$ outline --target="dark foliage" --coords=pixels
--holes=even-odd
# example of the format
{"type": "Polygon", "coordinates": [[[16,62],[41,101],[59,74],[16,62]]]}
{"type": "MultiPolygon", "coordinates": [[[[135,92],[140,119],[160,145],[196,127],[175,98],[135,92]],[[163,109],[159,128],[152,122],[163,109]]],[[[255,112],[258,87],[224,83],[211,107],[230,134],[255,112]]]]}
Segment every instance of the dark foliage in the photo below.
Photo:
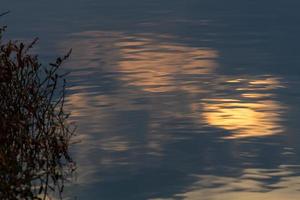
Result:
{"type": "Polygon", "coordinates": [[[37,41],[37,39],[28,45],[15,41],[4,42],[1,36],[6,27],[0,28],[0,135],[0,199],[4,200],[9,199],[45,199],[50,190],[58,194],[62,194],[65,178],[74,170],[74,164],[68,153],[68,149],[71,138],[74,132],[73,126],[68,123],[68,114],[64,112],[65,89],[65,82],[64,75],[59,75],[58,70],[64,60],[69,57],[70,51],[65,57],[59,58],[54,63],[50,63],[47,67],[42,66],[39,61],[37,56],[29,54],[29,51],[37,41]]]}

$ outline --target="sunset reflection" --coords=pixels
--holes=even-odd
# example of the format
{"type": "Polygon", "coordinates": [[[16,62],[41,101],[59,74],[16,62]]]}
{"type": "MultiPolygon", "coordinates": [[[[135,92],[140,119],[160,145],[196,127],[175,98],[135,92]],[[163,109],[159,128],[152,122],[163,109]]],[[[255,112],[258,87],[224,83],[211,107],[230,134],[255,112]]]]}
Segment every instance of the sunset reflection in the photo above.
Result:
{"type": "MultiPolygon", "coordinates": [[[[230,135],[226,136],[227,139],[236,139],[248,137],[255,137],[268,136],[280,133],[284,130],[280,124],[282,120],[281,117],[283,106],[278,102],[269,98],[273,94],[269,91],[280,86],[280,81],[274,78],[266,78],[264,79],[251,80],[249,81],[243,80],[243,91],[247,91],[245,93],[241,93],[239,98],[233,99],[208,99],[202,104],[203,108],[203,112],[202,115],[205,122],[210,125],[230,131],[230,135]],[[256,91],[260,91],[264,89],[264,93],[259,93],[256,91]],[[254,91],[253,93],[248,93],[249,90],[254,91]],[[253,87],[255,84],[255,90],[253,87]]],[[[237,81],[229,81],[232,83],[241,83],[241,78],[237,81]]]]}
{"type": "Polygon", "coordinates": [[[129,85],[137,86],[146,91],[153,92],[165,92],[174,90],[178,87],[176,83],[176,75],[185,74],[205,74],[210,73],[215,69],[216,65],[214,60],[217,56],[217,52],[209,49],[203,49],[186,46],[174,43],[166,44],[161,43],[157,40],[152,40],[145,44],[143,50],[133,52],[131,49],[137,42],[127,42],[121,49],[121,53],[126,58],[118,63],[119,70],[127,73],[121,79],[128,81],[129,85]]]}
{"type": "MultiPolygon", "coordinates": [[[[192,116],[198,116],[196,120],[198,125],[206,124],[210,126],[219,128],[229,131],[228,139],[268,136],[280,133],[284,130],[280,124],[283,106],[274,99],[273,90],[283,87],[280,78],[268,75],[255,77],[241,76],[229,76],[218,74],[217,67],[218,52],[213,49],[189,46],[179,43],[173,42],[173,37],[169,35],[162,35],[144,34],[130,35],[120,32],[89,31],[73,35],[85,38],[78,43],[81,50],[73,53],[77,59],[73,65],[80,67],[88,66],[93,68],[93,71],[116,72],[112,77],[120,81],[126,86],[126,90],[114,97],[110,95],[88,95],[85,100],[78,94],[71,95],[69,99],[74,105],[74,114],[78,116],[82,107],[89,107],[85,101],[91,101],[91,114],[96,112],[93,106],[99,106],[99,114],[103,112],[102,106],[112,106],[117,110],[137,110],[142,108],[132,103],[132,98],[138,97],[140,92],[161,93],[180,91],[186,94],[184,102],[190,110],[192,116]],[[203,94],[206,98],[197,103],[193,96],[203,94]],[[128,97],[127,92],[131,92],[133,96],[128,97]],[[228,94],[221,97],[222,91],[228,94]],[[195,74],[198,79],[192,79],[195,74]],[[100,60],[99,55],[104,55],[100,60]]],[[[157,109],[160,116],[167,112],[169,116],[182,116],[178,109],[165,110],[156,102],[152,107],[152,111],[157,109]]],[[[171,102],[178,108],[184,106],[180,104],[171,102]]],[[[145,105],[140,104],[146,109],[145,105]]]]}
{"type": "Polygon", "coordinates": [[[279,104],[273,101],[261,101],[253,103],[244,103],[238,101],[234,102],[215,101],[215,102],[203,103],[204,110],[203,111],[204,120],[210,125],[218,127],[232,132],[233,133],[225,138],[235,139],[239,138],[248,137],[269,136],[278,133],[283,130],[279,123],[280,121],[280,112],[281,108],[279,104]]]}
{"type": "MultiPolygon", "coordinates": [[[[235,75],[222,74],[218,60],[222,56],[218,51],[211,48],[190,46],[177,42],[169,35],[139,34],[131,34],[119,32],[91,31],[75,34],[80,40],[69,41],[74,47],[74,59],[70,61],[75,69],[73,76],[74,85],[69,88],[70,92],[66,101],[67,108],[72,111],[74,120],[80,122],[80,132],[82,143],[78,144],[78,154],[77,158],[81,165],[78,181],[81,185],[96,184],[96,180],[105,178],[105,173],[110,173],[116,169],[132,169],[144,171],[144,161],[147,160],[147,166],[159,167],[164,160],[172,159],[173,144],[186,145],[185,150],[189,153],[190,142],[196,141],[198,148],[195,154],[183,153],[179,145],[179,155],[171,166],[183,166],[182,158],[188,162],[198,160],[197,166],[206,166],[208,162],[219,162],[217,153],[224,151],[216,144],[216,152],[210,152],[212,141],[234,142],[238,143],[241,139],[264,137],[278,135],[286,131],[282,121],[286,105],[277,98],[277,89],[284,88],[284,82],[279,76],[234,74],[235,75]],[[92,155],[97,159],[90,159],[85,155],[92,155]],[[199,155],[203,156],[199,161],[199,155]]],[[[199,176],[207,184],[222,184],[226,188],[234,187],[246,191],[241,194],[251,194],[247,191],[249,187],[259,190],[264,187],[260,184],[264,179],[264,173],[257,172],[239,171],[245,174],[241,183],[235,177],[199,176]],[[260,181],[252,181],[253,176],[260,181]],[[227,182],[234,182],[227,186],[227,182]]],[[[187,185],[187,193],[177,194],[184,199],[196,199],[206,191],[205,185],[197,182],[193,185],[187,185]]],[[[233,148],[228,154],[236,154],[243,159],[245,155],[255,159],[256,154],[252,152],[242,152],[233,148]]]]}
{"type": "MultiPolygon", "coordinates": [[[[1,196],[9,186],[1,185],[1,179],[8,179],[7,174],[1,167],[3,154],[24,153],[7,149],[3,139],[1,127],[7,128],[7,123],[1,122],[2,117],[13,124],[11,130],[17,131],[20,137],[13,146],[19,146],[27,135],[49,142],[40,144],[33,141],[25,144],[37,149],[41,146],[51,150],[53,145],[57,147],[57,152],[68,151],[72,159],[52,161],[67,169],[76,169],[73,176],[50,166],[54,174],[66,174],[62,197],[50,197],[46,199],[87,200],[295,200],[300,200],[300,49],[300,29],[297,24],[300,20],[300,0],[243,0],[72,0],[37,1],[5,0],[1,2],[0,23],[0,91],[7,84],[17,91],[8,92],[12,98],[16,92],[20,94],[0,116],[0,199],[7,200],[1,196]],[[45,137],[36,131],[42,125],[55,127],[47,132],[45,137]],[[66,120],[62,117],[49,119],[49,111],[59,114],[66,113],[66,120]],[[66,138],[55,137],[55,128],[64,136],[74,128],[74,133],[66,138]],[[60,79],[51,85],[41,80],[52,76],[60,79]],[[62,96],[62,107],[50,106],[62,96]],[[32,94],[45,88],[45,98],[32,94]],[[32,85],[30,80],[40,75],[42,79],[32,85]],[[38,118],[24,125],[27,116],[38,118]],[[46,110],[38,106],[50,100],[46,110]],[[58,89],[57,94],[50,91],[53,86],[58,89]],[[59,131],[64,124],[69,131],[59,131]],[[16,74],[18,81],[9,80],[16,74]],[[4,112],[12,108],[18,112],[4,112]],[[33,68],[32,73],[27,71],[26,67],[33,68]],[[31,62],[28,56],[40,63],[31,62]],[[13,106],[20,103],[27,103],[22,106],[13,106]],[[6,69],[9,62],[12,70],[6,69]],[[32,111],[37,110],[36,117],[32,111]],[[23,95],[26,90],[29,96],[23,95]],[[63,147],[69,142],[68,148],[63,147]],[[19,74],[15,69],[21,69],[19,74]],[[67,161],[72,161],[70,166],[67,161]]],[[[57,183],[59,189],[61,184],[55,175],[48,180],[33,180],[32,186],[23,188],[22,184],[12,179],[16,186],[9,189],[18,192],[45,189],[39,185],[57,183]]],[[[21,177],[19,172],[30,167],[25,156],[13,156],[12,165],[19,161],[24,164],[7,170],[21,177]]],[[[1,94],[0,107],[6,107],[6,96],[1,94]]]]}
{"type": "MultiPolygon", "coordinates": [[[[199,198],[207,200],[230,200],[234,199],[245,200],[251,200],[255,199],[264,200],[298,199],[299,195],[299,191],[300,177],[288,166],[280,166],[276,169],[244,169],[241,177],[226,177],[210,175],[195,175],[193,176],[199,180],[191,186],[185,189],[184,193],[174,195],[176,199],[191,200],[198,200],[199,198]],[[278,182],[271,181],[278,178],[278,182]],[[208,193],[210,197],[206,197],[208,193]]],[[[160,200],[167,200],[164,198],[160,198],[160,200]]]]}
{"type": "MultiPolygon", "coordinates": [[[[172,36],[161,35],[143,34],[129,36],[120,32],[102,32],[92,31],[81,33],[76,35],[89,38],[79,43],[78,48],[81,52],[74,52],[75,56],[78,60],[74,60],[74,65],[86,65],[90,67],[97,67],[101,68],[106,67],[110,70],[117,71],[123,75],[118,78],[123,81],[129,86],[133,86],[147,92],[166,92],[178,90],[178,76],[189,75],[202,75],[214,72],[217,66],[216,58],[218,57],[218,52],[212,49],[206,48],[193,47],[178,43],[164,41],[172,36]],[[102,60],[99,59],[99,55],[103,56],[102,60]],[[89,60],[95,60],[93,63],[89,60]],[[84,60],[89,57],[88,61],[84,60]]],[[[76,42],[72,46],[76,46],[76,42]]]]}

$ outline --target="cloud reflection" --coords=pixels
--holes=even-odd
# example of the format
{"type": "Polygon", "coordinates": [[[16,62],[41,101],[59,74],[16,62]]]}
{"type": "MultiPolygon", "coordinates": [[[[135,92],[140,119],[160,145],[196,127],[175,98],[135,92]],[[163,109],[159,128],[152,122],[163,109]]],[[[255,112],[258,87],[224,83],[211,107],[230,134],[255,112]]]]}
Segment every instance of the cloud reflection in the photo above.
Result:
{"type": "Polygon", "coordinates": [[[282,132],[283,129],[280,124],[281,120],[280,112],[282,108],[277,102],[269,100],[270,101],[243,102],[239,100],[217,99],[203,103],[203,118],[209,125],[214,126],[230,131],[231,135],[224,137],[230,139],[237,139],[247,137],[253,137],[268,136],[276,134],[282,132]]]}
{"type": "MultiPolygon", "coordinates": [[[[283,166],[283,165],[276,169],[245,169],[243,172],[241,177],[226,177],[210,175],[193,175],[198,178],[198,181],[188,188],[187,187],[185,192],[180,194],[174,195],[174,199],[191,200],[230,200],[234,199],[245,200],[254,200],[252,199],[266,200],[297,199],[299,196],[299,191],[300,179],[299,175],[294,173],[292,169],[288,166],[283,166]],[[278,179],[278,182],[273,182],[272,179],[278,179]]],[[[158,198],[154,200],[162,200],[165,198],[158,198]]]]}
{"type": "Polygon", "coordinates": [[[73,34],[77,37],[88,38],[83,40],[76,40],[72,42],[72,45],[79,48],[80,52],[74,52],[75,59],[72,63],[73,66],[85,66],[103,68],[121,73],[119,79],[125,82],[129,86],[134,86],[144,91],[151,92],[166,92],[178,90],[177,77],[184,75],[196,75],[213,73],[217,65],[216,59],[218,56],[218,52],[212,49],[187,46],[183,44],[167,41],[173,38],[167,35],[139,34],[140,35],[130,36],[123,33],[113,32],[88,31],[77,34],[73,34]]]}
{"type": "Polygon", "coordinates": [[[223,138],[230,139],[240,139],[250,137],[263,137],[283,133],[284,129],[282,125],[282,114],[284,113],[285,107],[274,98],[274,90],[284,86],[280,83],[280,79],[270,76],[239,78],[221,76],[222,78],[213,80],[218,84],[213,86],[211,91],[206,94],[207,98],[203,98],[200,102],[195,102],[191,104],[192,111],[199,113],[198,118],[203,124],[203,122],[209,126],[216,127],[228,131],[227,135],[223,138]],[[221,91],[219,94],[212,91],[221,91]],[[226,93],[223,92],[225,89],[226,93]]]}
{"type": "MultiPolygon", "coordinates": [[[[121,51],[125,59],[119,62],[118,65],[119,70],[126,73],[126,75],[121,77],[122,80],[126,80],[130,85],[137,86],[143,90],[150,92],[165,92],[177,90],[176,76],[186,74],[204,74],[211,73],[215,69],[217,64],[214,59],[217,57],[217,52],[209,49],[202,49],[184,46],[176,43],[164,44],[157,41],[153,40],[144,44],[144,47],[142,51],[134,52],[123,49],[121,51]]],[[[131,48],[136,43],[128,42],[125,47],[131,48]]]]}
{"type": "MultiPolygon", "coordinates": [[[[147,34],[129,35],[121,32],[87,31],[73,35],[82,39],[72,41],[73,45],[81,50],[75,51],[72,66],[82,69],[88,65],[90,71],[113,72],[111,76],[126,85],[127,89],[120,91],[114,95],[106,95],[88,94],[83,98],[80,86],[76,88],[81,91],[70,96],[68,100],[74,104],[73,109],[76,117],[80,115],[77,108],[86,108],[93,104],[90,113],[95,113],[95,107],[113,106],[117,110],[124,110],[140,109],[142,105],[133,104],[132,100],[140,95],[138,91],[132,96],[122,95],[128,92],[132,93],[132,86],[138,88],[140,92],[163,93],[172,92],[186,92],[186,102],[190,107],[193,116],[199,116],[200,124],[206,123],[210,126],[227,130],[230,134],[224,138],[235,139],[249,137],[270,136],[284,131],[280,123],[283,106],[273,98],[273,90],[283,87],[278,77],[270,76],[248,77],[218,75],[216,69],[218,65],[216,60],[218,56],[218,51],[211,49],[186,46],[182,44],[172,42],[172,36],[147,34]],[[193,96],[201,94],[206,97],[199,102],[194,100],[193,96]],[[200,78],[194,79],[195,74],[200,78]],[[223,94],[220,98],[218,93],[223,94]],[[118,99],[122,99],[121,103],[118,99]],[[91,101],[90,103],[84,101],[91,101]]],[[[164,112],[174,116],[179,114],[176,110],[172,109],[176,113],[164,112]]],[[[88,76],[94,77],[90,73],[88,76]]]]}
{"type": "MultiPolygon", "coordinates": [[[[85,136],[82,143],[77,146],[77,160],[80,164],[79,178],[78,182],[83,185],[92,185],[96,182],[100,183],[116,178],[115,171],[120,171],[129,176],[128,173],[137,173],[141,171],[142,176],[145,167],[158,167],[166,160],[172,158],[170,162],[162,164],[182,167],[181,158],[189,158],[198,160],[199,167],[207,162],[218,162],[218,151],[211,151],[215,146],[214,139],[244,139],[250,137],[265,137],[281,133],[285,130],[281,123],[285,107],[276,98],[276,89],[283,87],[281,78],[269,75],[256,76],[228,75],[221,74],[218,70],[218,51],[208,48],[188,46],[182,43],[174,42],[172,37],[167,35],[139,34],[135,35],[119,32],[90,31],[72,35],[76,38],[67,42],[66,47],[72,44],[74,51],[70,65],[74,71],[72,79],[73,85],[69,88],[71,93],[67,98],[67,104],[74,114],[73,118],[79,122],[80,134],[85,136]],[[195,141],[192,146],[193,150],[184,141],[195,141]],[[191,152],[195,149],[196,154],[186,155],[184,151],[191,152]],[[206,132],[205,136],[199,135],[206,132]]],[[[199,170],[196,165],[191,170],[195,171],[199,170]]],[[[228,154],[239,154],[239,152],[232,152],[228,154]]]]}

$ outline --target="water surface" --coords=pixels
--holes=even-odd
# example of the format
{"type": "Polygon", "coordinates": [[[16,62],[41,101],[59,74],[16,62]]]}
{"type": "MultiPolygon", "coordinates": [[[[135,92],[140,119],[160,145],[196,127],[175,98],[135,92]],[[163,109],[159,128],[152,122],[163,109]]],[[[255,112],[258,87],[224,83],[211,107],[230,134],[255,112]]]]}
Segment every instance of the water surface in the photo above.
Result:
{"type": "Polygon", "coordinates": [[[67,105],[78,125],[78,134],[76,140],[82,141],[71,149],[78,164],[76,180],[68,186],[65,196],[72,199],[189,199],[194,200],[247,199],[296,199],[300,194],[300,160],[299,135],[300,87],[299,27],[300,15],[297,9],[300,5],[296,0],[281,1],[277,0],[251,1],[190,0],[186,1],[131,0],[123,1],[85,0],[61,1],[8,1],[2,4],[13,12],[2,21],[9,25],[8,36],[27,40],[38,35],[41,40],[36,51],[41,52],[42,59],[48,61],[73,47],[72,57],[65,66],[65,70],[72,72],[69,78],[67,105]]]}

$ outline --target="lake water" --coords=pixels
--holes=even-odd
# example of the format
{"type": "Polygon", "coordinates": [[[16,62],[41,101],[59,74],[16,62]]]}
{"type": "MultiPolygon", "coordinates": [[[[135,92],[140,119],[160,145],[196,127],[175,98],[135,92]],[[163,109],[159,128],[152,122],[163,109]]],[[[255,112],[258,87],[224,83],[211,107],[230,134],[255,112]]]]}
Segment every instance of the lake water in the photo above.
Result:
{"type": "Polygon", "coordinates": [[[65,65],[64,70],[70,71],[68,89],[67,108],[72,111],[72,118],[78,125],[76,140],[81,142],[72,147],[72,153],[79,166],[73,181],[67,187],[65,195],[69,199],[140,200],[144,199],[179,200],[253,200],[294,200],[299,198],[300,192],[300,50],[300,2],[296,0],[224,0],[97,0],[33,1],[2,0],[1,9],[13,11],[0,21],[10,26],[5,37],[29,40],[37,36],[41,39],[35,50],[46,63],[73,48],[71,59],[65,65]]]}

